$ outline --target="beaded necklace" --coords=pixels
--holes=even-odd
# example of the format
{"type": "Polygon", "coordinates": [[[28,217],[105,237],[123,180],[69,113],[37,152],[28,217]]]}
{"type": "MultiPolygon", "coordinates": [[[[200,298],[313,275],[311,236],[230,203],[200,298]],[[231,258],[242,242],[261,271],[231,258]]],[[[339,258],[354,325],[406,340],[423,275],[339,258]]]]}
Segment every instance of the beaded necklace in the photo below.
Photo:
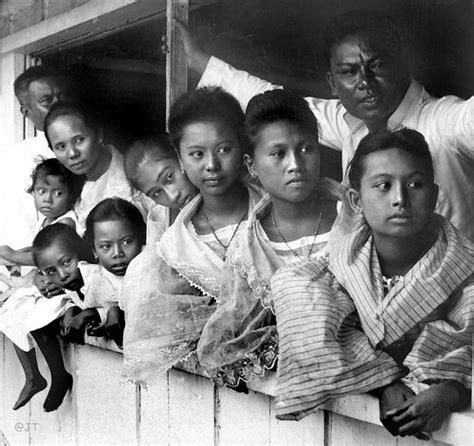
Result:
{"type": "MultiPolygon", "coordinates": [[[[321,209],[313,236],[313,240],[308,253],[306,257],[310,257],[313,251],[317,235],[318,234],[323,215],[325,202],[323,197],[321,200],[321,209]]],[[[274,214],[272,207],[271,213],[272,221],[275,228],[281,239],[292,253],[296,257],[300,257],[289,245],[287,241],[281,232],[278,226],[274,214]]]]}

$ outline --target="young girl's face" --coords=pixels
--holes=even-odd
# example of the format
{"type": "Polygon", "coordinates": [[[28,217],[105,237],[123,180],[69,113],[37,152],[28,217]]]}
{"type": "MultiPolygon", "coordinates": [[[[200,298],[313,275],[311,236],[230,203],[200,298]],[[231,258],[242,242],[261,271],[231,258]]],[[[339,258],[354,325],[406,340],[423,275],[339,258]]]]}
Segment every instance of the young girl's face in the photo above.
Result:
{"type": "Polygon", "coordinates": [[[184,127],[180,145],[180,156],[185,170],[189,179],[200,191],[203,196],[208,195],[218,196],[224,194],[233,186],[240,176],[242,163],[242,156],[240,144],[237,136],[230,127],[222,122],[216,120],[191,123],[184,127]]]}
{"type": "Polygon", "coordinates": [[[129,221],[125,219],[118,220],[109,220],[94,223],[94,252],[98,259],[100,264],[108,271],[115,275],[120,276],[124,276],[129,264],[141,251],[142,247],[133,227],[129,221]]]}
{"type": "Polygon", "coordinates": [[[251,174],[256,175],[260,180],[265,190],[270,194],[272,198],[294,203],[303,202],[313,197],[316,185],[319,179],[320,163],[320,156],[318,144],[315,135],[290,122],[284,121],[279,121],[263,126],[257,136],[253,157],[245,156],[247,166],[251,174]]]}
{"type": "Polygon", "coordinates": [[[82,277],[78,266],[79,258],[77,254],[66,240],[57,239],[52,242],[50,246],[38,253],[37,259],[38,267],[51,282],[59,287],[74,291],[78,290],[82,287],[83,283],[82,277]]]}
{"type": "Polygon", "coordinates": [[[36,179],[33,190],[33,196],[36,209],[47,218],[55,219],[65,214],[70,209],[69,200],[69,194],[67,186],[61,181],[60,177],[53,175],[47,175],[44,179],[39,177],[36,179]]]}
{"type": "Polygon", "coordinates": [[[369,226],[375,235],[406,238],[415,236],[423,231],[435,207],[438,193],[438,188],[432,181],[421,161],[405,150],[397,148],[391,148],[386,150],[371,153],[363,158],[363,172],[360,184],[360,190],[352,193],[352,200],[353,206],[356,210],[361,209],[369,226]]]}
{"type": "Polygon", "coordinates": [[[143,192],[157,204],[174,209],[181,209],[196,195],[196,189],[186,176],[181,170],[178,160],[171,158],[167,158],[159,161],[153,160],[148,161],[138,168],[138,176],[137,183],[139,190],[143,192]]]}
{"type": "Polygon", "coordinates": [[[94,168],[101,157],[101,147],[99,143],[99,136],[94,130],[86,126],[81,117],[74,115],[63,115],[56,118],[49,126],[46,131],[53,151],[58,160],[68,169],[76,175],[87,175],[94,168]]]}

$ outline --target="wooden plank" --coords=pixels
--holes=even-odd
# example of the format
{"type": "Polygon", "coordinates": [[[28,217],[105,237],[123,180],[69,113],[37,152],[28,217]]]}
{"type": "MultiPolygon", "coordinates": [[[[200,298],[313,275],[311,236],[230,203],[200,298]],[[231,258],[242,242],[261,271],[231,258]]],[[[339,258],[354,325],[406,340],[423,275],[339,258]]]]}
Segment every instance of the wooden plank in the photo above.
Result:
{"type": "Polygon", "coordinates": [[[214,395],[213,384],[207,379],[198,376],[175,370],[171,370],[169,374],[169,397],[170,419],[169,424],[171,445],[214,445],[214,395]]]}
{"type": "Polygon", "coordinates": [[[136,396],[135,385],[122,380],[121,376],[122,370],[122,355],[109,351],[85,345],[77,348],[76,353],[76,383],[75,387],[76,397],[77,425],[75,438],[78,444],[110,444],[116,442],[123,444],[136,444],[136,396]]]}
{"type": "Polygon", "coordinates": [[[270,416],[271,408],[270,397],[250,390],[249,394],[237,393],[236,391],[226,388],[220,388],[217,393],[219,398],[220,414],[216,421],[218,424],[220,445],[265,445],[269,444],[270,434],[270,416]]]}
{"type": "Polygon", "coordinates": [[[295,443],[295,438],[300,446],[325,446],[324,413],[321,409],[299,421],[287,421],[277,420],[275,414],[274,400],[272,399],[270,418],[270,445],[291,445],[295,443]]]}
{"type": "Polygon", "coordinates": [[[391,434],[382,427],[377,426],[367,423],[362,423],[356,420],[335,414],[330,414],[327,418],[327,424],[326,429],[328,436],[326,440],[328,446],[396,446],[396,438],[391,436],[391,434]]]}
{"type": "Polygon", "coordinates": [[[166,60],[166,116],[168,118],[171,105],[175,102],[176,99],[187,91],[187,86],[188,70],[186,57],[183,44],[173,23],[175,19],[187,24],[188,20],[188,0],[167,0],[167,40],[168,50],[166,60]]]}
{"type": "Polygon", "coordinates": [[[168,387],[169,383],[168,373],[159,376],[145,388],[144,386],[139,386],[139,402],[138,406],[139,416],[139,445],[166,445],[170,444],[170,434],[169,427],[170,423],[169,416],[169,391],[168,387]]]}

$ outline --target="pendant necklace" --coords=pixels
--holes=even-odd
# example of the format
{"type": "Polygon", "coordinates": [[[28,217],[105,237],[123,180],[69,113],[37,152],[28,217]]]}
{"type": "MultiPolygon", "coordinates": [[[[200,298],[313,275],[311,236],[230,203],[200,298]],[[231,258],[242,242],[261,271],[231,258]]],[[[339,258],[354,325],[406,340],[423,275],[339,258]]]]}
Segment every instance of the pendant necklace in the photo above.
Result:
{"type": "MultiPolygon", "coordinates": [[[[323,197],[321,199],[321,208],[316,227],[313,236],[313,238],[307,257],[310,257],[312,253],[319,230],[323,215],[325,202],[323,197]]],[[[272,207],[271,213],[272,221],[275,228],[282,241],[284,242],[288,249],[296,257],[302,257],[294,250],[290,247],[287,241],[281,232],[278,226],[274,214],[272,207]]]]}
{"type": "Polygon", "coordinates": [[[225,262],[227,254],[227,251],[242,222],[247,214],[247,208],[244,212],[230,238],[230,239],[226,246],[220,239],[217,235],[216,231],[210,221],[206,213],[202,207],[202,213],[213,234],[214,237],[220,246],[224,249],[224,254],[223,259],[225,262]]]}

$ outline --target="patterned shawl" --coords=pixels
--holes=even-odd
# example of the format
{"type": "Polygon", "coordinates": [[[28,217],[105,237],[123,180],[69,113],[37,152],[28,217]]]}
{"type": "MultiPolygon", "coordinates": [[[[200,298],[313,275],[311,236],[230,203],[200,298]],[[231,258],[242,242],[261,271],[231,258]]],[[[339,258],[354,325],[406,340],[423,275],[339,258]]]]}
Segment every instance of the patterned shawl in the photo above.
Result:
{"type": "MultiPolygon", "coordinates": [[[[215,303],[226,276],[223,274],[224,260],[198,237],[190,221],[201,205],[202,198],[199,194],[181,211],[174,223],[155,246],[148,247],[130,263],[125,278],[122,299],[126,317],[126,325],[124,333],[124,376],[130,380],[144,382],[181,361],[194,351],[201,332],[204,325],[215,309],[215,303]]],[[[257,191],[249,188],[249,210],[260,196],[257,191]]],[[[230,254],[239,237],[237,233],[228,250],[230,254]]]]}
{"type": "MultiPolygon", "coordinates": [[[[238,386],[240,379],[248,381],[253,374],[263,375],[265,370],[273,367],[277,359],[278,339],[274,316],[270,281],[276,270],[287,263],[274,249],[259,221],[271,208],[271,200],[266,196],[258,204],[249,219],[246,231],[227,260],[225,272],[227,279],[221,293],[217,309],[204,328],[197,348],[199,361],[208,371],[215,382],[220,385],[238,386]]],[[[319,256],[327,241],[327,236],[317,237],[313,252],[313,257],[319,256]]],[[[335,198],[324,180],[320,185],[318,193],[331,199],[335,198]]],[[[303,256],[308,250],[308,245],[296,249],[303,256]]],[[[313,237],[303,238],[308,244],[313,242],[313,237]]]]}

